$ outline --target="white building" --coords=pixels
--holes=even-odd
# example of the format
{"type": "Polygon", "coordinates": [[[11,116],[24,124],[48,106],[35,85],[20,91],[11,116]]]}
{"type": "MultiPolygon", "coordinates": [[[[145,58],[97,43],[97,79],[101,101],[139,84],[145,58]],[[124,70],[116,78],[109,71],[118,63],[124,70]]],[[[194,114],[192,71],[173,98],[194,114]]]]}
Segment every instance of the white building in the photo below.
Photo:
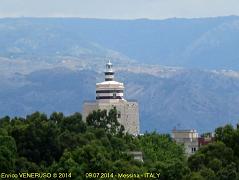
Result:
{"type": "Polygon", "coordinates": [[[198,149],[199,148],[198,135],[197,131],[195,129],[187,130],[176,130],[176,129],[172,131],[172,137],[177,143],[182,144],[183,144],[185,149],[185,153],[189,156],[195,153],[198,149]]]}
{"type": "Polygon", "coordinates": [[[83,107],[83,120],[85,120],[89,113],[90,113],[94,110],[101,109],[101,110],[105,109],[108,111],[113,108],[116,107],[118,114],[118,121],[125,127],[125,131],[131,134],[138,135],[139,133],[139,112],[138,105],[137,101],[128,101],[124,99],[124,84],[116,81],[114,81],[114,71],[112,65],[113,64],[109,61],[106,65],[105,77],[105,81],[100,83],[96,83],[96,100],[94,101],[85,101],[83,107]]]}

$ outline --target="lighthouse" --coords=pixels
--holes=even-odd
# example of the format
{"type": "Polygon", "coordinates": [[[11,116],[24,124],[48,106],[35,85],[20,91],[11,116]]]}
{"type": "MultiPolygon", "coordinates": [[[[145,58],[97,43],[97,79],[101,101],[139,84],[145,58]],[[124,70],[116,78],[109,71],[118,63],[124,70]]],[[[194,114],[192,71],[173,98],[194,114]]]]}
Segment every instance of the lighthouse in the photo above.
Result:
{"type": "Polygon", "coordinates": [[[117,109],[117,118],[120,124],[121,124],[125,127],[125,131],[129,133],[134,135],[138,135],[139,133],[139,109],[137,101],[127,101],[124,97],[124,84],[120,82],[115,81],[115,74],[112,63],[109,61],[106,63],[104,75],[105,73],[105,78],[103,82],[97,83],[96,84],[96,96],[94,101],[85,101],[83,105],[83,120],[86,120],[86,118],[92,111],[100,109],[102,110],[106,109],[108,113],[110,109],[115,108],[117,109]]]}
{"type": "Polygon", "coordinates": [[[114,73],[112,64],[110,61],[106,64],[105,77],[105,81],[100,83],[97,83],[96,86],[96,100],[100,103],[111,103],[118,102],[121,100],[125,100],[123,99],[124,93],[124,84],[116,81],[114,81],[114,73]]]}

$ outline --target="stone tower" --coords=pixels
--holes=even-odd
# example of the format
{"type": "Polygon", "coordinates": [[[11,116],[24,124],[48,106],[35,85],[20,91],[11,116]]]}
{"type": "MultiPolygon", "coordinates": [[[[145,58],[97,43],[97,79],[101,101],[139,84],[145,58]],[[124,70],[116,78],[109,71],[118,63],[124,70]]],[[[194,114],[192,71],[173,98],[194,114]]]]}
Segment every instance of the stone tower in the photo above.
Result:
{"type": "Polygon", "coordinates": [[[85,101],[83,107],[83,120],[85,120],[89,113],[90,113],[94,110],[101,109],[101,110],[105,109],[108,111],[113,108],[116,107],[117,111],[117,117],[119,122],[125,127],[125,131],[131,134],[135,135],[139,134],[139,112],[138,105],[137,101],[128,101],[124,99],[124,84],[116,81],[114,79],[114,72],[112,63],[110,61],[106,64],[105,77],[105,81],[96,84],[96,100],[94,101],[85,101]]]}

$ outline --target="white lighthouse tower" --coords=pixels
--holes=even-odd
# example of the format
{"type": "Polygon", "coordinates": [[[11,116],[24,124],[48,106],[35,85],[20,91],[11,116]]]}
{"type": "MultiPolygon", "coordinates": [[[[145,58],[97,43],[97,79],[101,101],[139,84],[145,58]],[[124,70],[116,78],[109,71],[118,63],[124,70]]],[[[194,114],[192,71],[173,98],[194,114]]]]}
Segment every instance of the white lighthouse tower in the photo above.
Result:
{"type": "Polygon", "coordinates": [[[105,81],[100,83],[96,83],[96,100],[94,101],[85,101],[83,107],[83,120],[85,120],[89,113],[90,113],[94,110],[101,109],[101,110],[105,109],[108,111],[113,108],[115,107],[117,110],[117,117],[119,122],[125,127],[125,131],[131,134],[135,135],[139,134],[139,114],[138,105],[137,101],[128,101],[124,99],[124,84],[116,81],[114,79],[114,72],[112,63],[110,61],[106,64],[105,77],[105,81]]]}
{"type": "Polygon", "coordinates": [[[113,64],[109,61],[106,65],[105,77],[105,81],[100,83],[97,83],[96,86],[96,100],[101,103],[110,103],[119,102],[119,100],[123,100],[124,91],[124,87],[123,83],[119,83],[121,82],[114,81],[114,73],[112,65],[113,64]]]}

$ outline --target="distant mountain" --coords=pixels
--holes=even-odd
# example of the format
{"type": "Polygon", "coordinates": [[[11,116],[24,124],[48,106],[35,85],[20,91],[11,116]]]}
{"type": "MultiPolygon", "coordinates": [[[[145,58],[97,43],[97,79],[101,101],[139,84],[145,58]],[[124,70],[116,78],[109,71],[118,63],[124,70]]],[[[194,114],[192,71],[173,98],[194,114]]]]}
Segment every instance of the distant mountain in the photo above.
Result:
{"type": "MultiPolygon", "coordinates": [[[[159,68],[158,74],[153,74],[134,71],[130,69],[115,73],[118,80],[125,82],[126,88],[126,99],[138,99],[140,107],[141,132],[156,130],[162,132],[170,132],[174,127],[179,128],[195,128],[201,132],[211,131],[216,127],[223,124],[230,123],[234,124],[238,123],[239,115],[238,106],[239,108],[239,80],[238,76],[231,76],[231,73],[222,72],[194,71],[182,69],[169,69],[159,68]]],[[[82,106],[84,100],[94,100],[95,96],[95,83],[103,80],[103,75],[89,70],[75,71],[59,68],[57,69],[37,71],[27,75],[16,74],[5,79],[1,79],[1,83],[2,87],[0,93],[0,115],[23,116],[35,111],[41,111],[49,114],[55,111],[60,111],[66,114],[77,112],[81,112],[82,106]]]]}
{"type": "Polygon", "coordinates": [[[234,124],[239,123],[239,113],[238,109],[239,103],[239,80],[238,76],[227,76],[219,72],[197,71],[186,70],[176,75],[167,77],[154,76],[145,74],[135,74],[128,73],[123,75],[125,78],[127,93],[130,98],[136,99],[140,102],[142,130],[158,130],[162,132],[170,132],[173,128],[186,129],[194,128],[200,131],[200,132],[211,131],[216,127],[228,123],[234,124]]]}
{"type": "Polygon", "coordinates": [[[0,85],[0,116],[8,115],[13,116],[19,115],[24,116],[35,111],[42,111],[49,114],[55,111],[61,111],[68,114],[81,110],[83,101],[95,98],[95,83],[103,80],[103,73],[105,61],[110,58],[116,67],[117,72],[122,72],[117,75],[119,80],[125,82],[126,88],[126,98],[139,100],[140,106],[141,128],[142,132],[156,129],[162,132],[169,132],[173,128],[195,128],[202,132],[209,131],[218,126],[227,123],[237,123],[239,118],[239,65],[238,61],[239,57],[239,17],[235,16],[226,17],[195,19],[141,20],[108,20],[65,18],[20,18],[0,19],[0,85]]]}
{"type": "Polygon", "coordinates": [[[82,104],[86,97],[90,97],[94,93],[95,85],[96,79],[95,81],[96,73],[89,71],[84,71],[76,72],[66,69],[60,68],[52,70],[43,70],[34,72],[28,75],[17,74],[1,79],[1,83],[2,87],[0,94],[0,112],[1,116],[5,115],[16,116],[16,115],[23,116],[35,111],[41,111],[49,114],[55,111],[59,112],[63,112],[69,114],[75,112],[80,112],[82,104]]]}
{"type": "MultiPolygon", "coordinates": [[[[38,61],[43,61],[47,63],[57,62],[61,62],[65,60],[78,60],[95,62],[100,61],[106,57],[113,57],[117,62],[121,62],[126,59],[129,61],[133,59],[140,63],[145,63],[195,68],[212,69],[230,69],[239,70],[239,53],[238,49],[239,45],[239,17],[235,16],[210,18],[194,19],[178,19],[156,20],[138,19],[140,20],[105,20],[89,19],[67,18],[22,18],[0,19],[0,57],[38,61]]],[[[85,65],[81,61],[80,65],[85,65]]]]}

